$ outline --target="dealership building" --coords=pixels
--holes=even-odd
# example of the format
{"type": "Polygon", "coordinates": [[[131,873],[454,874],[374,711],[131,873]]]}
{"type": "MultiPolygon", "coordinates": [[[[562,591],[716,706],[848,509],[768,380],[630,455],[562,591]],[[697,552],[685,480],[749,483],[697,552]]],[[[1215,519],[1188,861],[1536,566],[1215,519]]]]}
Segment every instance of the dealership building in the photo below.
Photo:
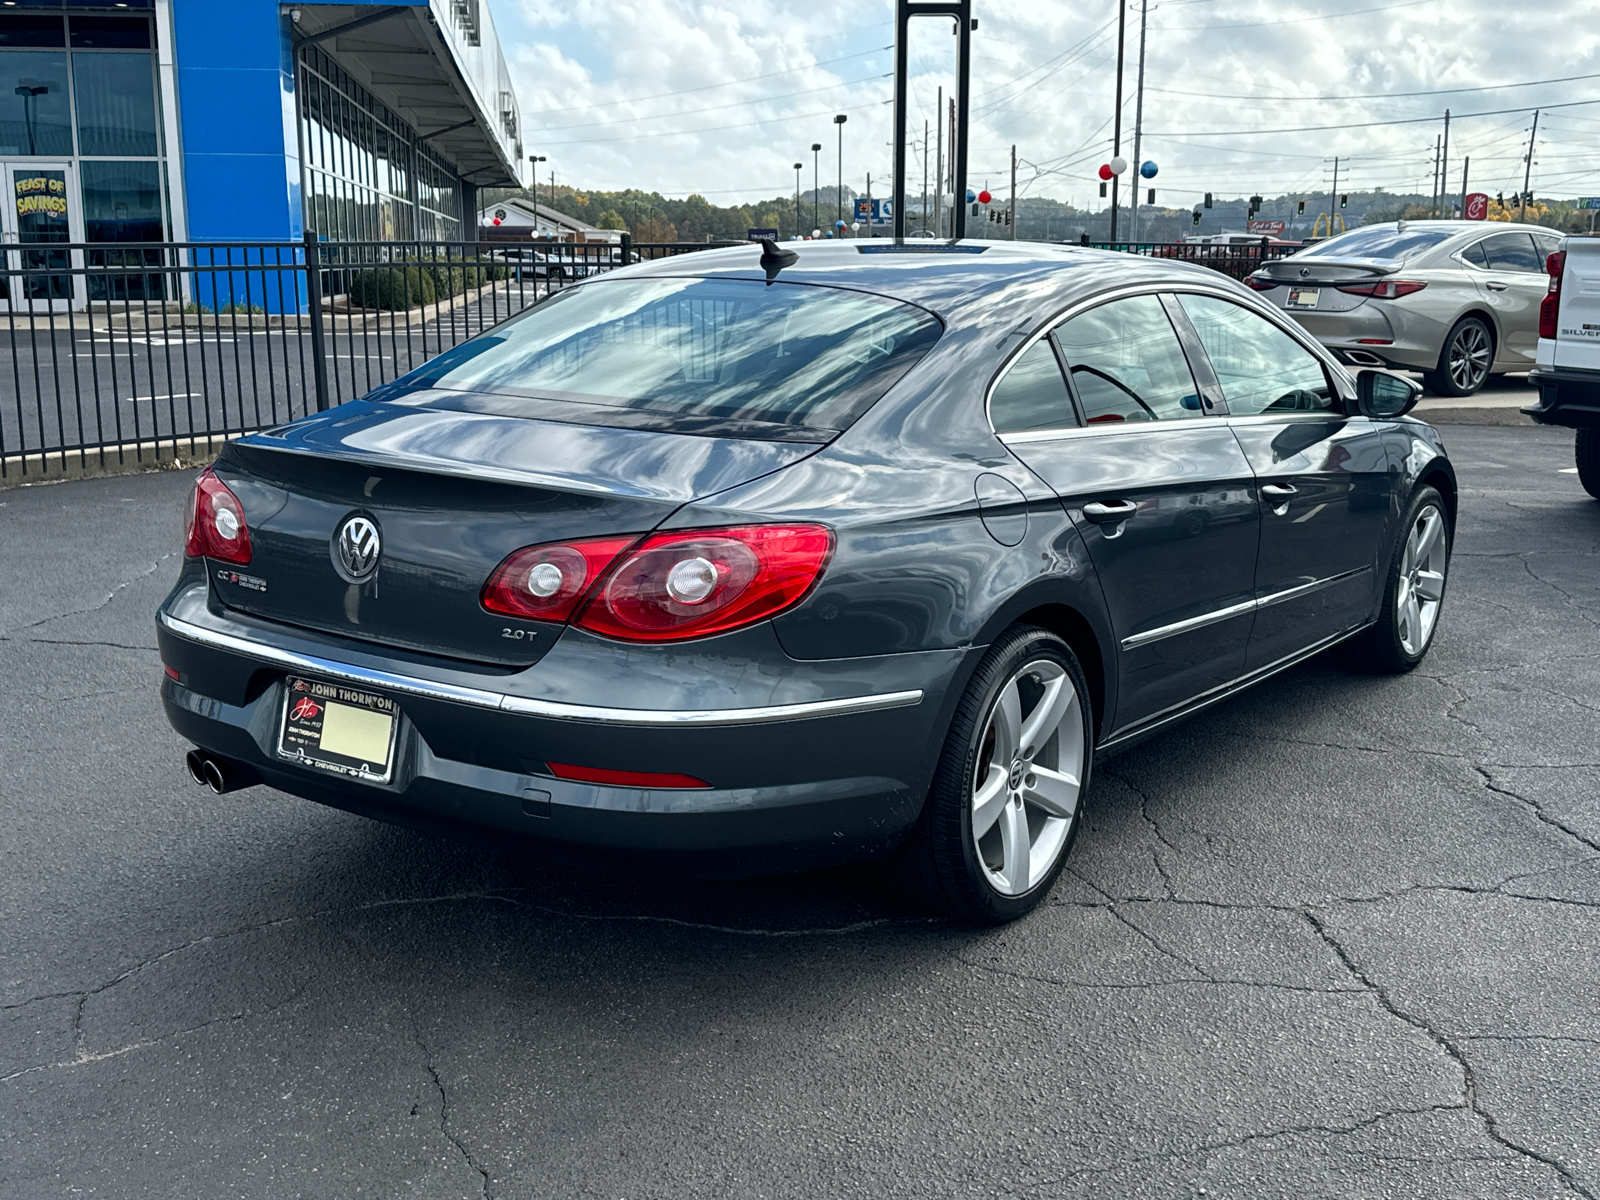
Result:
{"type": "Polygon", "coordinates": [[[0,232],[6,242],[288,241],[310,232],[327,241],[473,238],[480,188],[521,185],[526,178],[518,108],[486,0],[401,0],[393,3],[281,4],[274,0],[130,0],[68,4],[59,0],[0,0],[0,232]]]}

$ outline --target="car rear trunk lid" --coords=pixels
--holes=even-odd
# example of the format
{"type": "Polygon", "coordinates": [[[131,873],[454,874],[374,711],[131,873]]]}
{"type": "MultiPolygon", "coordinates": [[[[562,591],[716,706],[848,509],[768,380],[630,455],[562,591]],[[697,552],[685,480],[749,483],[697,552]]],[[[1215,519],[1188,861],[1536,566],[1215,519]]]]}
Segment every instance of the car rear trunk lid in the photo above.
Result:
{"type": "Polygon", "coordinates": [[[243,507],[254,553],[247,567],[213,571],[215,592],[225,605],[261,617],[385,645],[507,667],[527,666],[549,649],[561,627],[488,613],[478,599],[493,568],[516,548],[548,542],[648,532],[682,504],[785,467],[816,450],[816,445],[696,436],[357,402],[312,419],[242,439],[226,448],[215,469],[243,507]],[[334,540],[347,519],[358,514],[375,524],[381,543],[378,570],[360,583],[349,582],[337,564],[334,540]]]}

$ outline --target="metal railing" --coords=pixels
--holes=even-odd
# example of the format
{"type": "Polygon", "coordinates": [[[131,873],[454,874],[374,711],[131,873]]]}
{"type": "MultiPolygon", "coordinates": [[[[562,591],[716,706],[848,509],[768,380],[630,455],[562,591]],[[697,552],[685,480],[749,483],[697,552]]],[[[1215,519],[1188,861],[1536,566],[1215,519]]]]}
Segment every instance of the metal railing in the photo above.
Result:
{"type": "Polygon", "coordinates": [[[596,244],[508,242],[322,242],[310,237],[299,243],[16,244],[0,247],[0,479],[55,477],[78,469],[190,459],[210,454],[221,439],[272,426],[358,397],[579,280],[630,262],[711,248],[704,244],[596,244]]]}
{"type": "Polygon", "coordinates": [[[1082,245],[1146,256],[1190,262],[1218,271],[1240,281],[1265,264],[1296,252],[1298,246],[1274,246],[1268,238],[1246,243],[1148,242],[1090,242],[1085,234],[1082,245]]]}

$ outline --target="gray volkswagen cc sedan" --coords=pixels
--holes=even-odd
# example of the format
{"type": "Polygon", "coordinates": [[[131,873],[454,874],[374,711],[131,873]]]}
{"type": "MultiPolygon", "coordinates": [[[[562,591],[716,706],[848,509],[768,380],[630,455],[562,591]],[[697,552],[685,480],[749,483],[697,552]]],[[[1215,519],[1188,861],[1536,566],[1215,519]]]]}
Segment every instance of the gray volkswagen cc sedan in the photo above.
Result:
{"type": "Polygon", "coordinates": [[[194,746],[188,769],[219,792],[259,782],[349,811],[429,830],[531,840],[590,861],[648,854],[723,876],[880,858],[932,908],[975,922],[1020,917],[1048,892],[1072,846],[1095,760],[1340,642],[1368,670],[1407,671],[1427,654],[1443,600],[1456,506],[1455,474],[1433,429],[1407,416],[1417,385],[1381,371],[1353,376],[1304,332],[1243,286],[1201,267],[1099,251],[1014,243],[866,242],[722,249],[624,268],[584,281],[353,403],[234,441],[196,481],[180,580],[158,613],[165,711],[194,746]]]}
{"type": "Polygon", "coordinates": [[[1546,258],[1559,247],[1560,235],[1540,226],[1478,221],[1416,221],[1359,227],[1265,266],[1245,281],[1350,365],[1421,370],[1428,389],[1442,396],[1465,396],[1477,392],[1492,375],[1533,369],[1538,338],[1539,306],[1547,291],[1546,258]]]}

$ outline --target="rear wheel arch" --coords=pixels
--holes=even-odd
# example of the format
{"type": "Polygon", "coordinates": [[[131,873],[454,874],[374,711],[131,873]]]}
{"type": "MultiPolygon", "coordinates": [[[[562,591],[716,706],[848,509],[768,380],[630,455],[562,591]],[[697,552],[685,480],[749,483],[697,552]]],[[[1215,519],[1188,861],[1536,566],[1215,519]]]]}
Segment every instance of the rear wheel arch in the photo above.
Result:
{"type": "Polygon", "coordinates": [[[1048,630],[1066,642],[1076,656],[1085,676],[1093,709],[1093,723],[1097,740],[1106,728],[1107,683],[1105,661],[1099,638],[1089,620],[1076,608],[1064,603],[1045,603],[1018,614],[1008,624],[1032,624],[1048,630]]]}
{"type": "Polygon", "coordinates": [[[1436,459],[1423,473],[1412,489],[1413,494],[1422,487],[1431,486],[1438,491],[1445,504],[1447,517],[1452,533],[1456,527],[1458,507],[1456,483],[1452,474],[1436,459]]]}
{"type": "Polygon", "coordinates": [[[1462,320],[1471,317],[1482,321],[1488,329],[1491,340],[1491,367],[1503,343],[1501,332],[1498,322],[1492,312],[1483,308],[1473,307],[1460,314],[1452,324],[1451,329],[1462,320]]]}

